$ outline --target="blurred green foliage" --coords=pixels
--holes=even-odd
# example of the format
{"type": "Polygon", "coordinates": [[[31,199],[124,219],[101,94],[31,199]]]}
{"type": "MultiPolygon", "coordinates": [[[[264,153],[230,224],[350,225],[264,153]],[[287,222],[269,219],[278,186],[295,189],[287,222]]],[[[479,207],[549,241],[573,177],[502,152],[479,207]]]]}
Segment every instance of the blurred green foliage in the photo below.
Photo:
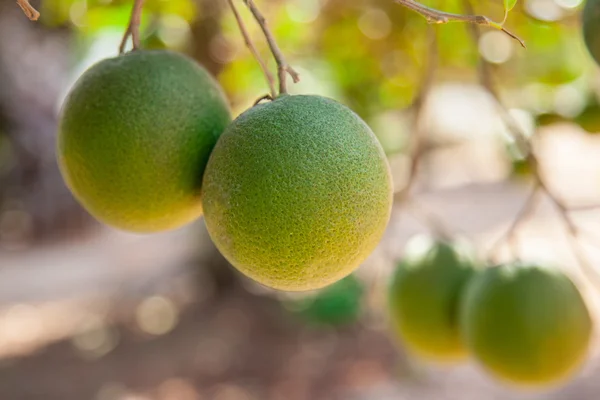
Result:
{"type": "MultiPolygon", "coordinates": [[[[286,57],[301,72],[302,82],[291,87],[292,93],[315,93],[334,97],[346,103],[368,122],[374,124],[390,111],[403,111],[411,104],[423,75],[428,47],[427,24],[423,17],[388,0],[256,0],[257,4],[265,14],[286,57]]],[[[481,28],[482,37],[479,43],[473,43],[465,23],[452,23],[435,26],[439,43],[439,65],[436,75],[437,81],[475,82],[479,52],[494,65],[501,93],[509,106],[526,110],[541,124],[556,120],[570,120],[592,132],[600,131],[600,113],[596,112],[599,95],[594,83],[598,70],[585,49],[580,29],[581,0],[519,0],[507,18],[506,27],[526,41],[527,49],[521,48],[517,42],[493,28],[481,28]]],[[[142,29],[145,46],[155,48],[168,47],[187,52],[203,40],[209,47],[212,61],[222,66],[218,77],[229,96],[236,112],[241,112],[268,90],[263,74],[247,49],[225,1],[148,0],[144,9],[142,29]],[[216,19],[221,31],[216,38],[194,37],[194,23],[209,16],[216,19]]],[[[107,31],[120,32],[126,27],[132,2],[120,0],[45,0],[42,11],[43,21],[50,26],[71,25],[82,48],[107,31]]],[[[512,7],[514,2],[503,0],[473,0],[475,11],[501,23],[505,6],[512,7]]],[[[238,7],[260,52],[274,71],[274,65],[258,26],[240,0],[238,7]]],[[[425,5],[450,12],[464,13],[462,0],[423,0],[425,5]]],[[[387,140],[387,153],[403,151],[405,140],[387,140]]],[[[405,135],[399,125],[400,136],[405,135]]]]}
{"type": "MultiPolygon", "coordinates": [[[[71,24],[82,34],[86,35],[95,34],[99,31],[111,27],[122,29],[127,26],[129,19],[132,3],[131,1],[115,0],[45,0],[42,4],[42,18],[47,25],[56,26],[71,24]]],[[[144,13],[142,17],[142,29],[148,27],[148,16],[154,15],[167,16],[178,16],[190,23],[197,15],[197,9],[193,0],[146,0],[144,7],[144,13]]]]}

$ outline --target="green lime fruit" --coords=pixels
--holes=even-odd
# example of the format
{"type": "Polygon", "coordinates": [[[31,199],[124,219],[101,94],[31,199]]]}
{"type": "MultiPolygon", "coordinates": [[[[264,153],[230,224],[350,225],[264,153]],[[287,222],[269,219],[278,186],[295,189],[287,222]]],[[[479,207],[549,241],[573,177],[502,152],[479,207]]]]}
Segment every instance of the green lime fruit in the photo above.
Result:
{"type": "Polygon", "coordinates": [[[114,58],[104,60],[91,67],[79,78],[65,100],[61,113],[57,144],[58,162],[67,185],[78,200],[95,218],[111,226],[134,232],[153,232],[177,228],[198,218],[202,215],[201,190],[202,176],[211,151],[220,135],[231,120],[228,104],[218,84],[205,69],[186,56],[168,51],[136,51],[114,58]]]}
{"type": "Polygon", "coordinates": [[[582,28],[585,45],[597,64],[600,64],[600,0],[587,0],[582,12],[582,28]]]}
{"type": "Polygon", "coordinates": [[[490,268],[476,275],[466,287],[460,313],[462,335],[469,350],[485,369],[502,381],[520,386],[552,386],[562,382],[573,375],[584,362],[592,332],[592,320],[582,296],[571,280],[560,271],[527,264],[516,263],[490,268]]]}
{"type": "Polygon", "coordinates": [[[470,251],[462,243],[437,240],[425,235],[419,235],[409,241],[406,247],[405,254],[395,271],[388,291],[388,312],[392,329],[406,349],[410,352],[429,361],[441,363],[452,363],[466,358],[467,352],[460,336],[458,312],[462,290],[476,270],[476,262],[470,251]]]}
{"type": "Polygon", "coordinates": [[[320,96],[284,95],[271,102],[252,107],[232,122],[220,138],[209,160],[203,180],[203,204],[207,229],[217,247],[233,266],[246,275],[265,286],[281,290],[300,291],[322,288],[343,278],[356,269],[375,248],[382,236],[390,216],[393,195],[390,170],[382,148],[369,127],[352,110],[337,102],[320,96]]]}
{"type": "Polygon", "coordinates": [[[287,307],[302,318],[308,323],[320,326],[337,326],[350,324],[356,322],[361,315],[364,290],[363,284],[353,273],[343,279],[335,283],[312,294],[299,299],[287,302],[287,307]]]}

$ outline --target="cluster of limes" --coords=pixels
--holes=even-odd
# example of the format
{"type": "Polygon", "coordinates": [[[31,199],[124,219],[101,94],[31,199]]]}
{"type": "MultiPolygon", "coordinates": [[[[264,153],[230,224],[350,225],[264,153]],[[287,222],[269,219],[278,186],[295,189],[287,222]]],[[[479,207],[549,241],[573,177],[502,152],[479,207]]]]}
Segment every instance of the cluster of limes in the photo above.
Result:
{"type": "MultiPolygon", "coordinates": [[[[283,95],[249,109],[233,120],[224,92],[205,69],[187,57],[172,51],[136,51],[97,63],[85,72],[73,87],[62,108],[57,145],[58,161],[65,181],[77,200],[98,220],[117,228],[142,234],[179,228],[203,216],[212,241],[234,267],[259,283],[279,290],[300,291],[323,288],[336,282],[322,298],[304,306],[316,321],[328,320],[334,310],[344,310],[344,320],[353,318],[357,312],[356,294],[362,292],[350,275],[376,247],[388,223],[393,199],[391,177],[386,157],[374,134],[361,118],[341,103],[319,96],[283,95]],[[353,296],[344,296],[349,287],[353,296]]],[[[428,359],[443,361],[461,360],[470,355],[496,377],[526,386],[559,382],[571,376],[583,362],[590,342],[593,321],[577,288],[561,271],[518,263],[479,269],[476,262],[455,242],[419,239],[411,242],[393,278],[389,294],[390,318],[395,331],[409,350],[428,359]]],[[[589,51],[600,63],[600,0],[589,0],[584,11],[583,32],[589,51]]]]}
{"type": "Polygon", "coordinates": [[[173,51],[136,51],[99,62],[84,73],[72,88],[62,108],[57,151],[61,171],[69,188],[84,207],[99,220],[114,227],[135,232],[155,232],[178,228],[203,216],[211,238],[225,257],[242,273],[271,288],[294,291],[322,288],[347,276],[373,251],[383,234],[390,216],[393,195],[390,171],[384,152],[372,131],[360,117],[339,102],[319,96],[281,95],[272,101],[254,106],[232,121],[228,103],[219,85],[206,70],[187,57],[173,51]]]}
{"type": "Polygon", "coordinates": [[[443,363],[460,361],[472,356],[491,374],[502,381],[524,386],[553,386],[566,380],[576,372],[585,359],[592,332],[592,321],[584,300],[577,288],[565,274],[556,269],[523,263],[513,263],[481,268],[469,250],[459,242],[433,239],[428,236],[417,236],[408,243],[404,257],[396,269],[389,291],[389,314],[392,328],[409,351],[427,360],[443,363]]]}

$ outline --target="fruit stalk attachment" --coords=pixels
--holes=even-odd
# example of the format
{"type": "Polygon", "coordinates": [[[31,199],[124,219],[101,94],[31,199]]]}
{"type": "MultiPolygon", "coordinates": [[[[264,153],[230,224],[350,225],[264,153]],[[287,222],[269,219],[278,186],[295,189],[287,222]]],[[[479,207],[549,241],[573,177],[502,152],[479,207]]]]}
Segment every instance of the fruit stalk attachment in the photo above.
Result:
{"type": "Polygon", "coordinates": [[[275,39],[271,31],[268,26],[266,19],[254,3],[253,0],[244,0],[245,5],[246,5],[259,25],[267,41],[270,50],[276,62],[278,71],[279,90],[279,94],[287,94],[287,80],[286,80],[288,73],[294,83],[299,82],[300,78],[298,73],[288,64],[275,39]]]}
{"type": "Polygon", "coordinates": [[[137,50],[140,46],[140,40],[139,29],[141,21],[141,15],[144,3],[144,0],[135,0],[133,5],[129,23],[122,40],[119,49],[119,53],[122,54],[125,52],[125,48],[130,37],[131,37],[132,41],[132,50],[137,50]]]}
{"type": "Polygon", "coordinates": [[[492,27],[502,31],[513,39],[518,41],[521,46],[525,48],[525,42],[516,35],[509,31],[500,24],[495,22],[488,17],[481,15],[474,15],[473,13],[465,14],[459,14],[449,13],[429,7],[412,0],[393,0],[394,2],[422,15],[430,24],[445,24],[451,22],[462,22],[477,25],[492,27]]]}
{"type": "Polygon", "coordinates": [[[32,21],[36,21],[40,17],[40,13],[29,3],[29,0],[17,0],[17,3],[27,17],[28,18],[32,21]]]}
{"type": "Polygon", "coordinates": [[[235,5],[234,0],[228,0],[230,8],[235,18],[240,31],[244,39],[246,45],[260,66],[265,77],[271,94],[266,97],[264,96],[255,102],[257,103],[266,98],[273,98],[277,96],[275,80],[273,75],[255,47],[243,20],[240,15],[236,6],[235,5]]]}

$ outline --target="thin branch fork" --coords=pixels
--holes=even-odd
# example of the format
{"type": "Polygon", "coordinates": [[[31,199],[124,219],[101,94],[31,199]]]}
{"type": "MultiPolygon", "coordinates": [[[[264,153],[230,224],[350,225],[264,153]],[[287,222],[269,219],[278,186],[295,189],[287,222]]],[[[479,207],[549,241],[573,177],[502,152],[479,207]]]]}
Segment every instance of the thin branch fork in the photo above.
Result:
{"type": "Polygon", "coordinates": [[[28,18],[32,21],[36,21],[40,18],[40,14],[29,2],[29,0],[17,0],[17,3],[27,17],[28,18]]]}
{"type": "MultiPolygon", "coordinates": [[[[233,0],[228,0],[230,8],[235,18],[240,31],[247,47],[250,51],[255,59],[259,64],[268,84],[270,92],[269,98],[273,98],[277,96],[277,93],[275,83],[275,79],[273,75],[255,47],[244,22],[233,0]]],[[[258,102],[266,98],[268,98],[263,96],[258,102]]]]}
{"type": "Polygon", "coordinates": [[[244,2],[259,25],[266,39],[271,52],[276,62],[278,70],[279,90],[280,94],[287,94],[287,74],[291,77],[294,83],[300,82],[300,76],[287,62],[283,54],[279,48],[275,39],[267,24],[267,22],[264,16],[254,3],[253,0],[244,0],[244,2]]]}
{"type": "Polygon", "coordinates": [[[550,192],[546,186],[543,187],[546,193],[554,205],[558,212],[558,214],[566,229],[568,241],[572,252],[583,271],[588,278],[594,281],[595,285],[600,288],[600,272],[596,269],[587,256],[584,251],[579,240],[582,236],[582,232],[579,228],[569,216],[569,210],[563,202],[550,192]]]}
{"type": "Polygon", "coordinates": [[[453,237],[453,231],[446,224],[444,220],[440,218],[435,214],[424,208],[422,204],[418,204],[407,197],[405,204],[412,210],[412,214],[418,219],[434,234],[439,238],[445,241],[451,241],[453,237]]]}
{"type": "Polygon", "coordinates": [[[393,0],[394,2],[420,14],[426,19],[428,23],[435,24],[445,24],[451,22],[461,22],[484,26],[492,27],[500,30],[516,41],[518,41],[521,46],[525,48],[526,46],[524,41],[516,35],[509,31],[500,24],[495,22],[488,17],[481,15],[474,15],[471,13],[467,15],[450,13],[431,8],[412,0],[393,0]]]}
{"type": "Polygon", "coordinates": [[[589,211],[600,210],[600,204],[590,204],[586,205],[570,206],[568,209],[569,212],[587,212],[589,211]]]}
{"type": "MultiPolygon", "coordinates": [[[[501,117],[508,129],[517,146],[521,152],[530,163],[537,164],[537,160],[530,143],[527,137],[513,117],[503,105],[499,94],[495,88],[492,75],[491,65],[480,54],[478,70],[479,80],[484,89],[490,94],[495,102],[501,117]]],[[[477,48],[481,36],[478,26],[474,25],[469,25],[469,31],[473,41],[477,48]]],[[[466,11],[472,13],[473,9],[469,0],[464,0],[466,11]]]]}
{"type": "Polygon", "coordinates": [[[491,260],[496,256],[504,242],[509,242],[513,256],[517,258],[517,240],[516,236],[518,229],[535,210],[539,202],[541,191],[541,187],[536,183],[535,183],[532,190],[506,232],[498,239],[489,252],[491,260]]]}
{"type": "Polygon", "coordinates": [[[124,34],[123,38],[119,47],[119,54],[124,54],[128,39],[131,37],[132,41],[133,50],[136,50],[140,48],[140,36],[139,29],[141,22],[141,16],[144,3],[144,0],[134,0],[134,2],[128,26],[124,34]]]}

